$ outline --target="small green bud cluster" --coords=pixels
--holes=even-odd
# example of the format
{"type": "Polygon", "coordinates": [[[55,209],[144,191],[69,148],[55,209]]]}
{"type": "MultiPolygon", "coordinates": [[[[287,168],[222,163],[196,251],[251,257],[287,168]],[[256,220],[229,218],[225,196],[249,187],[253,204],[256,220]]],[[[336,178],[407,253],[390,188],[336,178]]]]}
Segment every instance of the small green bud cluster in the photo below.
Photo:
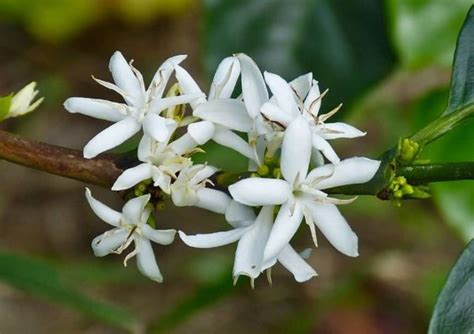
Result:
{"type": "Polygon", "coordinates": [[[420,151],[420,146],[418,143],[407,138],[405,138],[399,142],[399,146],[398,157],[399,162],[403,164],[412,163],[416,158],[420,151]]]}

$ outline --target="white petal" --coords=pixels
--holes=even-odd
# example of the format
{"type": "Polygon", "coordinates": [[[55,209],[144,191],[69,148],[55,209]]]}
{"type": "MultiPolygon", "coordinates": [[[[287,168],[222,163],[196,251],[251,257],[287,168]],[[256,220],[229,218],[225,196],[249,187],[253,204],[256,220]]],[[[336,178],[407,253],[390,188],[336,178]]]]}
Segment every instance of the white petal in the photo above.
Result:
{"type": "Polygon", "coordinates": [[[162,142],[167,142],[174,131],[177,127],[177,122],[172,119],[163,117],[153,113],[148,113],[145,117],[143,121],[143,131],[157,141],[162,142]]]}
{"type": "Polygon", "coordinates": [[[141,125],[137,121],[132,118],[126,118],[110,126],[98,134],[88,142],[84,148],[84,157],[89,159],[94,157],[103,152],[116,147],[124,142],[140,131],[141,125]]]}
{"type": "Polygon", "coordinates": [[[321,105],[321,100],[320,95],[321,95],[318,83],[316,80],[313,80],[313,83],[311,88],[304,102],[304,109],[306,112],[310,112],[315,116],[317,116],[319,112],[321,105]]]}
{"type": "Polygon", "coordinates": [[[278,257],[278,261],[288,270],[292,273],[294,277],[297,282],[305,282],[313,277],[318,275],[314,269],[288,244],[282,251],[278,257]]]}
{"type": "Polygon", "coordinates": [[[343,160],[338,164],[334,165],[328,164],[317,168],[310,173],[307,179],[309,180],[326,175],[331,175],[330,177],[324,178],[316,184],[317,189],[325,189],[345,185],[366,183],[372,179],[380,166],[380,161],[359,157],[355,157],[343,160]]]}
{"type": "Polygon", "coordinates": [[[250,159],[254,159],[254,153],[252,149],[248,143],[239,136],[231,131],[221,126],[216,126],[216,130],[213,139],[215,142],[221,145],[232,149],[238,152],[246,157],[250,159]]]}
{"type": "Polygon", "coordinates": [[[191,185],[196,185],[209,178],[217,172],[218,170],[217,168],[209,165],[196,165],[193,167],[199,167],[200,169],[189,181],[190,186],[191,185]]]}
{"type": "Polygon", "coordinates": [[[175,68],[175,74],[181,89],[185,94],[200,94],[203,96],[201,97],[189,102],[193,110],[200,104],[207,102],[204,94],[195,81],[191,76],[185,69],[178,65],[175,68]]]}
{"type": "Polygon", "coordinates": [[[95,256],[100,257],[106,256],[114,251],[118,248],[125,243],[129,235],[129,231],[122,229],[114,229],[106,232],[98,236],[93,239],[91,245],[95,256]]]}
{"type": "Polygon", "coordinates": [[[139,270],[142,274],[155,281],[161,283],[163,280],[163,278],[156,261],[150,241],[143,238],[135,239],[138,244],[139,250],[137,256],[137,266],[139,270]]]}
{"type": "Polygon", "coordinates": [[[298,203],[297,202],[293,208],[288,204],[282,205],[276,218],[265,249],[264,256],[264,263],[272,262],[278,257],[281,252],[288,244],[298,229],[303,218],[303,213],[298,203]]]}
{"type": "Polygon", "coordinates": [[[225,98],[230,98],[232,94],[239,76],[240,74],[240,65],[238,61],[235,57],[227,57],[222,60],[217,69],[212,82],[208,98],[211,100],[225,98]]]}
{"type": "Polygon", "coordinates": [[[298,77],[293,80],[289,83],[295,94],[299,100],[303,101],[308,93],[311,87],[312,79],[312,72],[305,74],[298,77]]]}
{"type": "Polygon", "coordinates": [[[134,198],[128,201],[124,206],[122,210],[123,216],[127,219],[129,224],[138,224],[141,220],[144,209],[146,205],[150,199],[150,194],[134,198]]]}
{"type": "Polygon", "coordinates": [[[202,188],[197,191],[198,200],[195,206],[217,213],[221,214],[225,214],[227,208],[231,201],[231,198],[224,192],[213,189],[206,188],[202,188]]]}
{"type": "Polygon", "coordinates": [[[282,145],[281,162],[281,170],[284,177],[292,185],[298,175],[299,178],[305,178],[308,171],[311,155],[311,150],[312,146],[311,139],[312,136],[309,124],[307,122],[302,116],[298,116],[288,127],[285,134],[282,145]]]}
{"type": "Polygon", "coordinates": [[[269,72],[264,73],[265,80],[277,101],[280,108],[284,111],[288,113],[293,117],[296,117],[299,113],[298,107],[295,100],[293,91],[288,83],[284,79],[277,75],[269,72]]]}
{"type": "Polygon", "coordinates": [[[202,119],[210,121],[214,123],[219,124],[231,129],[243,132],[249,132],[253,126],[253,121],[249,116],[243,102],[233,99],[218,99],[201,104],[195,109],[193,115],[202,119]]]}
{"type": "Polygon", "coordinates": [[[234,227],[239,227],[246,226],[254,222],[256,217],[253,208],[242,204],[234,200],[231,200],[225,211],[225,217],[226,221],[234,227]]]}
{"type": "Polygon", "coordinates": [[[172,229],[166,230],[158,230],[154,229],[147,224],[143,224],[140,228],[140,230],[143,236],[148,239],[162,245],[167,245],[171,244],[174,240],[176,234],[176,230],[172,229]]]}
{"type": "Polygon", "coordinates": [[[76,97],[72,97],[67,99],[64,104],[64,108],[71,113],[78,113],[99,119],[105,120],[113,122],[117,122],[127,117],[125,107],[125,105],[104,100],[87,98],[76,97]]]}
{"type": "Polygon", "coordinates": [[[203,121],[199,122],[193,123],[188,126],[187,131],[192,138],[196,142],[200,145],[202,145],[209,141],[214,135],[215,131],[215,128],[212,122],[206,121],[203,121]]]}
{"type": "Polygon", "coordinates": [[[152,166],[148,163],[144,163],[134,167],[130,168],[126,170],[120,175],[112,186],[111,190],[116,191],[128,189],[143,181],[152,178],[152,166]]]}
{"type": "Polygon", "coordinates": [[[291,195],[292,190],[289,184],[284,180],[261,178],[247,178],[229,186],[229,192],[234,199],[240,203],[252,206],[273,205],[279,205],[287,202],[291,195]]]}
{"type": "Polygon", "coordinates": [[[245,275],[254,278],[258,277],[261,272],[261,268],[265,246],[269,236],[272,227],[274,206],[263,206],[252,228],[242,236],[238,243],[235,258],[233,270],[233,276],[245,275]]]}
{"type": "Polygon", "coordinates": [[[335,205],[327,203],[317,203],[313,202],[305,206],[311,211],[314,223],[334,247],[343,254],[353,257],[358,256],[358,239],[356,234],[354,233],[345,219],[341,214],[335,205]]]}
{"type": "Polygon", "coordinates": [[[325,139],[328,140],[340,138],[354,138],[364,136],[366,135],[366,132],[363,132],[352,126],[348,124],[340,122],[334,123],[326,123],[322,126],[318,126],[320,130],[319,135],[325,139]]]}
{"type": "Polygon", "coordinates": [[[267,118],[284,126],[288,126],[294,118],[291,114],[285,111],[284,111],[277,106],[271,103],[267,102],[262,106],[261,111],[265,116],[267,118]]]}
{"type": "Polygon", "coordinates": [[[263,103],[268,102],[268,94],[263,77],[257,65],[250,57],[242,53],[237,55],[237,57],[240,63],[241,71],[242,91],[244,102],[247,108],[249,115],[253,118],[259,114],[259,110],[263,103]]]}
{"type": "Polygon", "coordinates": [[[169,146],[177,155],[182,155],[188,152],[189,152],[198,145],[198,143],[192,139],[192,137],[187,133],[186,133],[176,140],[172,142],[169,146]]]}
{"type": "Polygon", "coordinates": [[[153,156],[153,150],[152,152],[153,145],[152,145],[154,140],[148,135],[144,134],[141,139],[138,146],[137,151],[137,155],[139,160],[143,162],[147,162],[149,159],[152,154],[153,156]]]}
{"type": "Polygon", "coordinates": [[[116,51],[112,56],[109,63],[109,70],[111,71],[115,84],[127,94],[131,99],[131,101],[127,101],[135,105],[140,105],[144,100],[144,93],[141,88],[140,83],[130,66],[120,52],[116,51]]]}
{"type": "Polygon", "coordinates": [[[90,206],[93,211],[100,219],[109,224],[113,226],[118,226],[122,216],[122,214],[110,208],[93,197],[89,188],[86,188],[85,193],[86,198],[90,206]]]}
{"type": "Polygon", "coordinates": [[[166,97],[162,98],[155,99],[151,105],[148,113],[159,113],[164,110],[168,108],[189,103],[205,96],[201,93],[198,94],[187,94],[183,95],[166,97]]]}
{"type": "Polygon", "coordinates": [[[336,153],[329,143],[324,139],[314,132],[313,131],[312,140],[312,144],[314,148],[318,150],[331,162],[335,164],[339,163],[340,160],[336,153]]]}
{"type": "Polygon", "coordinates": [[[211,248],[218,247],[232,243],[240,239],[242,235],[248,231],[252,226],[248,227],[245,227],[234,229],[228,231],[212,233],[207,234],[187,235],[181,231],[178,232],[181,239],[185,244],[191,247],[200,248],[211,248]]]}
{"type": "Polygon", "coordinates": [[[167,85],[169,79],[174,70],[176,65],[180,64],[188,56],[184,55],[177,55],[166,59],[158,69],[155,74],[150,85],[149,90],[154,90],[153,94],[155,98],[161,97],[167,85]]]}

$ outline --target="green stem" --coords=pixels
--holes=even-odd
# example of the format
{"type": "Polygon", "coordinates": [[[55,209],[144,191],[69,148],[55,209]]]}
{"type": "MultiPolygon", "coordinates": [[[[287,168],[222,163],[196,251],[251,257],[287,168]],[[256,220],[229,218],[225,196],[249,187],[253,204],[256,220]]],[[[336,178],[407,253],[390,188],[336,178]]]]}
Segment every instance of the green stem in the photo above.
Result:
{"type": "Polygon", "coordinates": [[[410,139],[416,142],[421,145],[421,147],[433,141],[442,136],[457,126],[465,120],[469,118],[474,116],[474,104],[470,104],[459,110],[446,115],[437,119],[426,126],[413,135],[410,139]]]}
{"type": "Polygon", "coordinates": [[[405,176],[410,184],[414,185],[421,184],[425,184],[433,182],[438,182],[460,180],[474,180],[474,162],[457,162],[455,163],[432,164],[420,165],[414,165],[399,167],[397,170],[397,175],[405,176]]]}

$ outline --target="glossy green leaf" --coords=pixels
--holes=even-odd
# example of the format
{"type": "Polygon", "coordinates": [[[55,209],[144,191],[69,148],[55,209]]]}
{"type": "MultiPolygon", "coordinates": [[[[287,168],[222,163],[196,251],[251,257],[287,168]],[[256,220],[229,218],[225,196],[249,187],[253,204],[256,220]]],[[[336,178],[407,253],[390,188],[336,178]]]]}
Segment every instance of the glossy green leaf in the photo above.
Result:
{"type": "Polygon", "coordinates": [[[389,15],[391,18],[392,39],[402,63],[406,66],[411,67],[420,67],[424,65],[436,64],[449,66],[452,60],[457,36],[469,7],[473,4],[471,0],[388,0],[389,15]]]}
{"type": "Polygon", "coordinates": [[[207,0],[205,4],[206,25],[204,31],[207,44],[205,61],[210,74],[214,71],[220,59],[237,52],[245,52],[255,59],[261,69],[279,73],[289,80],[306,72],[312,72],[323,88],[329,88],[330,92],[325,99],[324,108],[331,108],[341,102],[349,104],[369,87],[390,71],[394,63],[394,56],[388,41],[383,2],[378,0],[302,0],[292,1],[278,0],[274,1],[266,0],[261,1],[245,0],[240,1],[226,0],[207,0]]]}
{"type": "Polygon", "coordinates": [[[474,102],[474,7],[471,7],[464,24],[458,39],[453,66],[453,71],[451,83],[450,97],[448,107],[444,114],[448,114],[460,109],[474,102]]]}
{"type": "Polygon", "coordinates": [[[60,275],[57,269],[46,262],[15,254],[7,253],[0,253],[0,281],[3,283],[24,291],[30,294],[70,308],[108,324],[124,329],[137,330],[138,326],[137,320],[130,314],[122,309],[112,305],[97,301],[77,291],[64,280],[60,275]]]}
{"type": "Polygon", "coordinates": [[[474,240],[467,245],[457,262],[449,274],[447,282],[442,291],[439,297],[430,323],[429,334],[454,333],[474,333],[474,240]]]}
{"type": "Polygon", "coordinates": [[[11,105],[13,94],[10,94],[10,95],[2,97],[0,97],[0,121],[6,117],[8,115],[11,105]]]}

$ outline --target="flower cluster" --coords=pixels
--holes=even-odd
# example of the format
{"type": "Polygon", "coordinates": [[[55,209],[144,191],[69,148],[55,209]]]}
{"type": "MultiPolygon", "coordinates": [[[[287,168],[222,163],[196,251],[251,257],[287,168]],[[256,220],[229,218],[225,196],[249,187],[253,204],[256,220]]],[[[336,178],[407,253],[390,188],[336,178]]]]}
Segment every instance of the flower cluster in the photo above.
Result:
{"type": "Polygon", "coordinates": [[[176,230],[157,230],[151,214],[158,201],[169,197],[175,206],[197,206],[223,215],[232,229],[208,234],[187,235],[184,231],[179,231],[180,240],[191,247],[210,248],[237,242],[233,274],[235,281],[241,275],[249,276],[252,283],[263,271],[268,270],[278,262],[291,272],[299,283],[305,281],[318,274],[305,260],[309,252],[298,253],[289,243],[303,221],[308,225],[313,241],[317,245],[316,226],[336,249],[348,256],[358,256],[358,239],[336,206],[351,203],[354,199],[341,199],[330,197],[324,190],[345,185],[364,183],[372,179],[379,167],[380,161],[357,157],[341,160],[329,143],[332,139],[360,137],[366,134],[345,123],[327,121],[341,106],[324,114],[320,113],[321,102],[326,92],[321,93],[317,81],[308,73],[288,82],[276,74],[261,71],[252,59],[243,53],[226,58],[219,64],[207,96],[181,64],[186,56],[171,57],[160,66],[147,89],[140,72],[127,62],[120,52],[115,52],[108,64],[115,83],[95,79],[99,84],[116,92],[123,97],[123,103],[80,97],[68,98],[64,107],[70,112],[83,114],[115,123],[90,140],[84,148],[84,157],[89,158],[116,147],[140,133],[141,137],[137,150],[139,163],[123,172],[112,187],[113,191],[125,191],[130,198],[121,213],[111,209],[93,198],[86,188],[86,197],[97,216],[114,227],[92,241],[93,252],[98,256],[121,252],[134,242],[135,249],[127,255],[124,262],[136,255],[139,270],[149,278],[161,283],[162,277],[151,248],[151,241],[164,245],[172,243],[176,230]],[[212,179],[218,169],[207,164],[194,164],[192,155],[203,150],[201,146],[210,140],[236,151],[249,159],[247,177],[229,186],[227,191],[216,190],[212,179]],[[238,97],[235,88],[241,86],[241,93],[238,97]]]}

